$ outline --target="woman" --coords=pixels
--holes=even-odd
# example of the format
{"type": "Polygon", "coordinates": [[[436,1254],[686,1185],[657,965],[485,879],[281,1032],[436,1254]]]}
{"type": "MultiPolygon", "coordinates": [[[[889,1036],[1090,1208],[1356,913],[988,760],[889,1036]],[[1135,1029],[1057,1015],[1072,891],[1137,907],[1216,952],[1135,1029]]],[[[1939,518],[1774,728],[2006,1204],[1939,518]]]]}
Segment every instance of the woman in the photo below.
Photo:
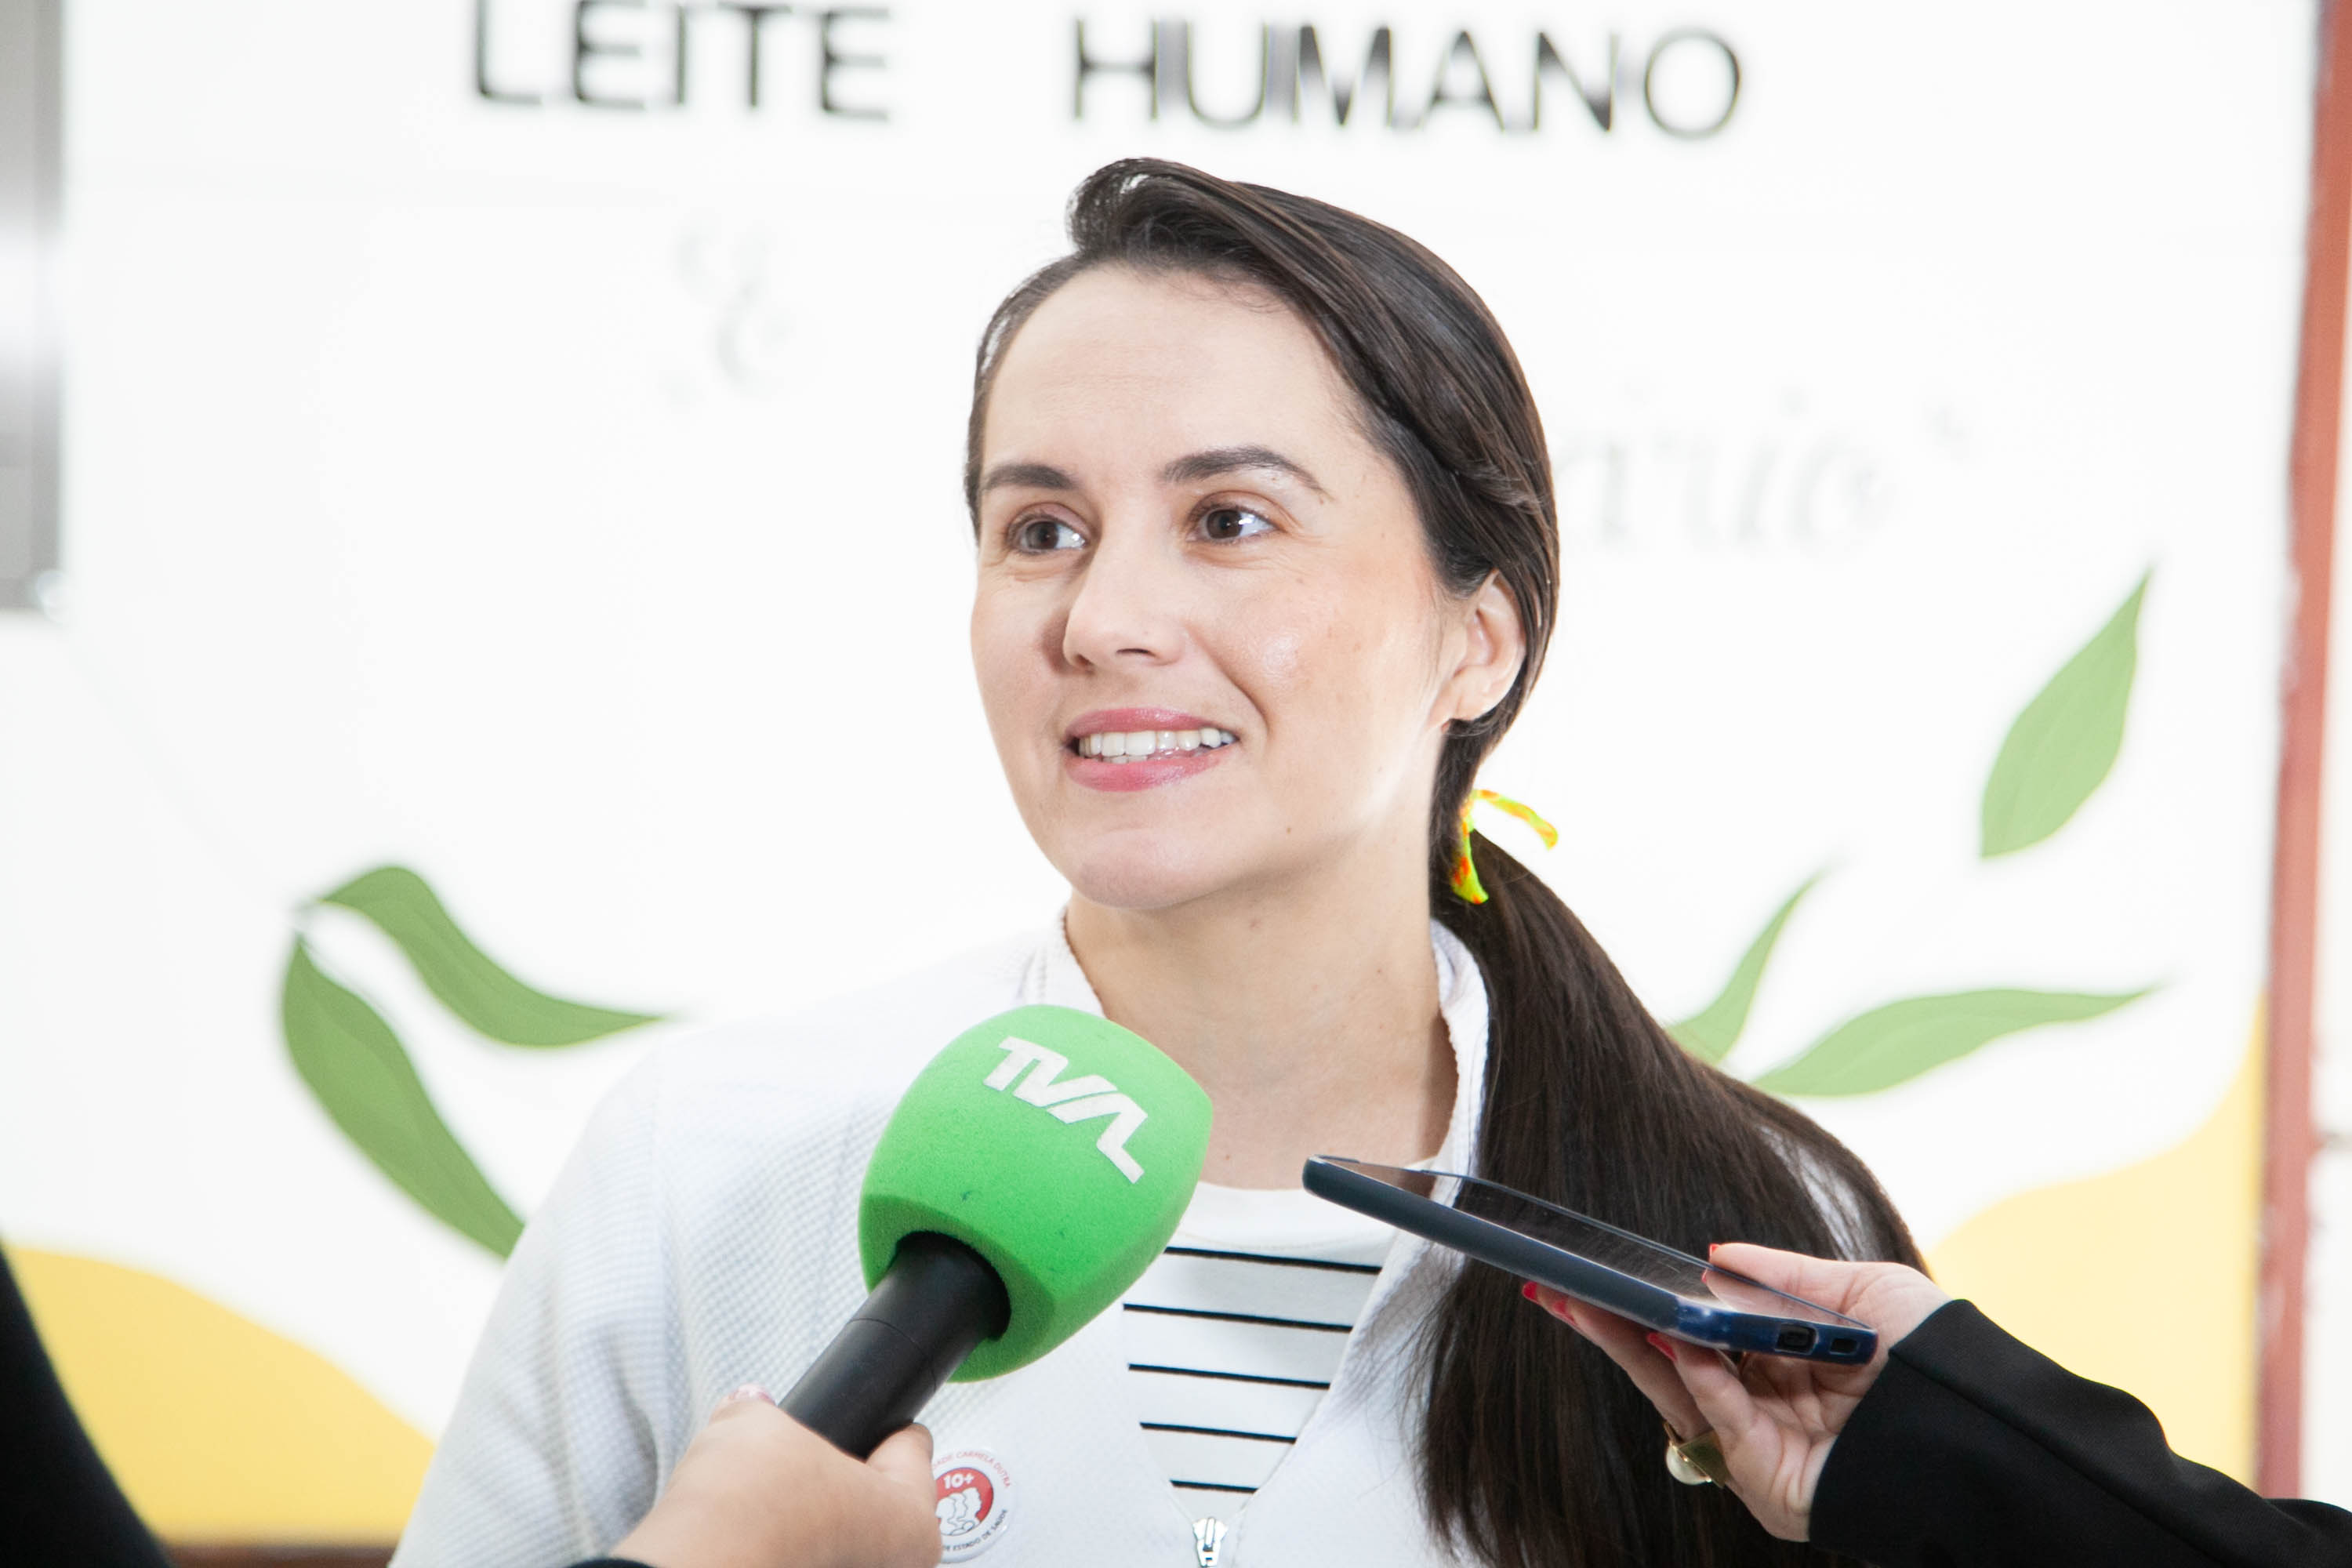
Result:
{"type": "Polygon", "coordinates": [[[967,492],[979,543],[972,652],[994,743],[1026,826],[1073,891],[1047,933],[784,1026],[744,1026],[659,1055],[611,1100],[523,1240],[403,1548],[403,1563],[562,1562],[621,1536],[718,1394],[747,1378],[789,1381],[862,1295],[852,1237],[857,1174],[900,1086],[963,1026],[1023,1001],[1095,1007],[1158,1044],[1204,1085],[1216,1109],[1204,1185],[1165,1269],[1050,1357],[1000,1382],[954,1386],[924,1413],[942,1456],[994,1480],[941,1501],[951,1552],[1013,1563],[1803,1563],[1818,1555],[1766,1535],[1729,1496],[1672,1480],[1657,1417],[1597,1352],[1528,1312],[1512,1281],[1325,1218],[1296,1186],[1304,1158],[1326,1151],[1402,1163],[1436,1157],[1688,1247],[1731,1235],[1822,1255],[1916,1260],[1901,1222],[1859,1162],[1802,1116],[1682,1055],[1555,896],[1465,824],[1476,768],[1518,712],[1541,663],[1557,607],[1559,545],[1543,430],[1515,356],[1481,300],[1445,264],[1403,236],[1324,204],[1148,160],[1099,170],[1072,197],[1073,253],[1013,290],[982,335],[968,439],[967,492]],[[1235,1321],[1321,1351],[1200,1338],[1235,1321]],[[1319,1308],[1251,1311],[1252,1292],[1319,1308]]]}

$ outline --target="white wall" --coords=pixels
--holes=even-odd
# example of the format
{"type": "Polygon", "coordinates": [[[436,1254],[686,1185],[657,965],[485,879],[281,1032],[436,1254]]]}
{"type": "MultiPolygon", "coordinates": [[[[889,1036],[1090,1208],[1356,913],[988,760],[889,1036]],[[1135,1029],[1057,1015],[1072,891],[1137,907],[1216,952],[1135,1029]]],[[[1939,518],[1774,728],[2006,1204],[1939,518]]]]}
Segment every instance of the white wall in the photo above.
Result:
{"type": "MultiPolygon", "coordinates": [[[[1071,8],[907,3],[842,37],[890,64],[842,78],[887,123],[818,113],[810,24],[777,22],[759,114],[732,99],[741,42],[715,32],[686,110],[488,104],[473,91],[472,6],[446,0],[375,10],[259,0],[231,9],[86,0],[71,12],[66,576],[58,616],[0,626],[0,1235],[155,1268],[323,1351],[418,1425],[436,1428],[496,1281],[492,1260],[416,1210],[336,1134],[285,1065],[274,991],[302,902],[381,859],[424,871],[495,955],[551,991],[703,1020],[866,984],[1051,913],[1060,895],[1004,796],[966,672],[960,441],[972,337],[1000,292],[1052,254],[1066,191],[1108,157],[1150,151],[1326,195],[1423,237],[1485,291],[1527,361],[1560,454],[1570,580],[1549,676],[1486,781],[1551,815],[1568,839],[1544,867],[1667,1016],[1706,1003],[1765,915],[1807,875],[1831,870],[1789,931],[1738,1059],[1760,1069],[1853,1013],[1906,994],[1987,986],[2158,992],[2105,1019],[2016,1037],[1884,1095],[1819,1102],[1932,1241],[1999,1198],[2154,1155],[2204,1122],[2240,1062],[2263,976],[2289,419],[2307,150],[2312,7],[2007,3],[1942,15],[1876,5],[1623,0],[1609,11],[1316,9],[1333,49],[1394,18],[1408,101],[1466,22],[1517,118],[1537,26],[1592,58],[1615,26],[1632,60],[1676,26],[1712,26],[1740,51],[1743,95],[1722,135],[1677,141],[1624,98],[1606,136],[1556,87],[1543,133],[1504,133],[1468,110],[1418,131],[1145,120],[1139,82],[1099,80],[1086,121],[1069,116],[1071,8]],[[2000,862],[1976,857],[1978,794],[2010,720],[2152,566],[2128,738],[2113,777],[2060,837],[2000,862]]],[[[543,1055],[493,1048],[448,1022],[370,930],[309,915],[322,952],[397,1024],[453,1126],[520,1206],[536,1199],[593,1099],[651,1037],[543,1055]]],[[[499,82],[554,93],[569,13],[518,1],[493,8],[499,82]]],[[[1195,5],[1202,95],[1234,102],[1259,13],[1195,5]]],[[[1082,5],[1098,50],[1140,47],[1153,6],[1082,5]]],[[[2314,1489],[2352,1500],[2352,1451],[2317,1431],[2314,1489]]],[[[1660,86],[1668,117],[1713,92],[1700,62],[1660,86]]]]}

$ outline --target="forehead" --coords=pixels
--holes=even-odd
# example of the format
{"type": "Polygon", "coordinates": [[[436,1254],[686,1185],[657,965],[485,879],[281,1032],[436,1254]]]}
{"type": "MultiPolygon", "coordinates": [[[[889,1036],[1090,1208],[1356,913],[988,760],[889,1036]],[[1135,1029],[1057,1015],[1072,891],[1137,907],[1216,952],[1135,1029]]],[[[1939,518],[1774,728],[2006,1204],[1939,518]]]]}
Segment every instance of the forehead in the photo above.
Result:
{"type": "Polygon", "coordinates": [[[992,389],[983,428],[983,457],[1047,458],[1046,449],[1103,437],[1141,464],[1156,464],[1171,452],[1248,442],[1338,456],[1339,447],[1366,447],[1354,416],[1354,400],[1316,332],[1281,300],[1259,288],[1183,274],[1150,274],[1108,266],[1080,274],[1041,304],[1005,350],[992,389]]]}

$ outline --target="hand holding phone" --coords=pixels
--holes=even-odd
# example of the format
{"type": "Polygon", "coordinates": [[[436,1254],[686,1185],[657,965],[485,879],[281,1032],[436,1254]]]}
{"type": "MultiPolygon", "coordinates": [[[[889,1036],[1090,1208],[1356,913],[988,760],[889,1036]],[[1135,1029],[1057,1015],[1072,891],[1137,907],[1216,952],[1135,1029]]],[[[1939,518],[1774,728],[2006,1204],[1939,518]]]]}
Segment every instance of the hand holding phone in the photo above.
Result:
{"type": "Polygon", "coordinates": [[[1949,1299],[1926,1276],[1897,1263],[1831,1260],[1731,1242],[1714,1249],[1713,1258],[1745,1275],[1877,1325],[1882,1354],[1864,1365],[1847,1365],[1781,1357],[1750,1357],[1735,1367],[1720,1355],[1690,1348],[1545,1286],[1531,1286],[1531,1299],[1596,1345],[1623,1370],[1676,1434],[1712,1433],[1728,1470],[1730,1488],[1770,1534],[1793,1542],[1810,1539],[1810,1511],[1818,1479],[1848,1416],[1874,1384],[1888,1347],[1899,1342],[1949,1299]]]}
{"type": "Polygon", "coordinates": [[[1875,1381],[1885,1351],[1948,1300],[1925,1275],[1896,1263],[1836,1261],[1729,1242],[1702,1259],[1505,1187],[1464,1176],[1326,1157],[1307,1162],[1303,1179],[1308,1190],[1529,1280],[1529,1296],[1595,1344],[1628,1373],[1677,1436],[1712,1435],[1728,1474],[1728,1486],[1769,1531],[1783,1540],[1808,1540],[1813,1489],[1845,1419],[1875,1381]],[[1758,1351],[1735,1362],[1725,1351],[1758,1351]]]}

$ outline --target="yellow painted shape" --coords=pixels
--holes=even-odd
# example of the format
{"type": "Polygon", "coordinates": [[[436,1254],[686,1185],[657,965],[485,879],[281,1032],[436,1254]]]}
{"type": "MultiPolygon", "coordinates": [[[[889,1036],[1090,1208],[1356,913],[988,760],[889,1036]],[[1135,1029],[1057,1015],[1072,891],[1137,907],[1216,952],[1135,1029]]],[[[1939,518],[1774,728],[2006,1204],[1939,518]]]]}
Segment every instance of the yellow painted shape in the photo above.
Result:
{"type": "Polygon", "coordinates": [[[2263,1016],[2258,1007],[2245,1058],[2217,1109],[2201,1127],[2175,1148],[2120,1171],[2012,1196],[1970,1218],[1932,1251],[1935,1272],[1947,1289],[1971,1300],[2003,1328],[2082,1376],[2126,1389],[2157,1413],[2176,1452],[2248,1482],[2252,1474],[2256,1348],[2255,1318],[2263,1123],[2263,1016]]]}
{"type": "Polygon", "coordinates": [[[327,1360],[184,1287],[146,1272],[84,1258],[13,1247],[6,1254],[63,1384],[97,1447],[150,1529],[172,1541],[388,1542],[396,1538],[416,1496],[431,1450],[430,1442],[327,1360]]]}

